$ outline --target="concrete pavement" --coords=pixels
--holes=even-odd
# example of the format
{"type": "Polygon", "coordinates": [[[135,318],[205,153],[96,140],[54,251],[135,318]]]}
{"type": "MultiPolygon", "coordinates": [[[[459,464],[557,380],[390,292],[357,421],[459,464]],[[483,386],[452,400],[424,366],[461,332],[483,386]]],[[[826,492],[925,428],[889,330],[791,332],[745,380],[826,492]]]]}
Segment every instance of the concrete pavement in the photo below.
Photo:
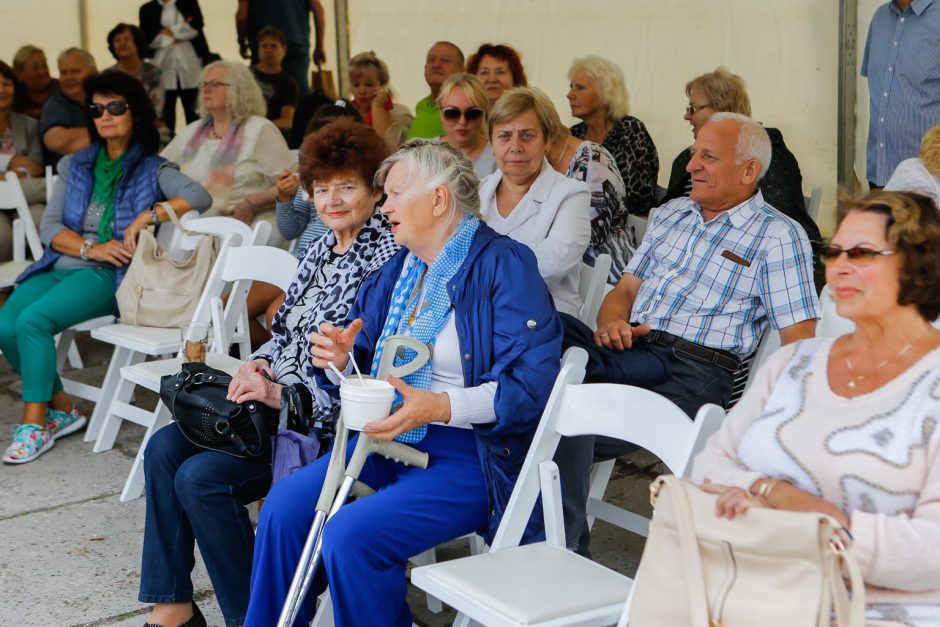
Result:
{"type": "MultiPolygon", "coordinates": [[[[137,601],[145,503],[143,498],[122,505],[118,498],[144,432],[143,428],[125,422],[113,450],[95,455],[80,433],[58,440],[53,449],[32,463],[0,468],[0,624],[20,627],[85,626],[141,626],[150,607],[137,601]]],[[[619,464],[608,490],[608,499],[648,513],[647,486],[660,467],[650,455],[638,454],[619,464]]],[[[639,538],[599,523],[596,527],[591,549],[596,560],[627,575],[633,575],[643,546],[639,538]]],[[[4,449],[10,442],[10,426],[19,421],[22,408],[19,377],[0,359],[0,444],[4,449]]],[[[80,333],[78,341],[86,367],[81,371],[69,371],[67,375],[88,383],[100,384],[110,357],[110,349],[80,333]]],[[[200,558],[192,576],[200,606],[211,625],[225,625],[200,558]]],[[[418,625],[445,627],[454,619],[449,609],[436,616],[427,610],[422,592],[410,587],[409,600],[418,625]]],[[[467,554],[465,543],[455,542],[439,551],[443,559],[467,554]]],[[[152,409],[157,397],[146,391],[138,393],[137,404],[152,409]]],[[[79,402],[79,407],[90,415],[91,404],[79,402]]]]}

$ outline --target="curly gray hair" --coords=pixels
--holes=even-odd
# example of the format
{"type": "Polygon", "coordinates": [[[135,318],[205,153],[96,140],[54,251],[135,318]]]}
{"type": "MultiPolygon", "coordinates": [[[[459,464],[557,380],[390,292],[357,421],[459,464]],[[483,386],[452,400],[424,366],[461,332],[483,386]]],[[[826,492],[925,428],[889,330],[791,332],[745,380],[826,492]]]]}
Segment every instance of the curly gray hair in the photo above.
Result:
{"type": "Polygon", "coordinates": [[[216,68],[223,68],[227,75],[228,87],[226,105],[229,112],[235,120],[242,121],[253,115],[265,117],[266,113],[266,104],[260,88],[248,68],[241,64],[229,61],[222,60],[211,63],[204,67],[200,75],[200,91],[197,108],[197,113],[202,117],[206,117],[209,113],[205,110],[202,100],[202,89],[201,85],[207,72],[216,68]]]}

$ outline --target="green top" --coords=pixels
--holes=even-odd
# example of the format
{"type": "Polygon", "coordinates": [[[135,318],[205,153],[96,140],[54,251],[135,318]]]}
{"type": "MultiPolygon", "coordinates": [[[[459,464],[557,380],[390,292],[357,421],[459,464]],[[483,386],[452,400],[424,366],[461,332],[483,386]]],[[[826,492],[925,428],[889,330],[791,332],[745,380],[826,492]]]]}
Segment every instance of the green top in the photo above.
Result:
{"type": "Polygon", "coordinates": [[[415,118],[407,137],[408,140],[418,138],[432,138],[441,136],[444,132],[440,114],[440,108],[434,103],[429,95],[418,102],[416,106],[416,113],[415,118]]]}
{"type": "Polygon", "coordinates": [[[113,230],[114,204],[117,187],[123,173],[123,159],[125,154],[123,151],[115,160],[110,160],[106,150],[103,146],[98,153],[94,168],[94,183],[91,200],[92,204],[98,204],[105,207],[98,226],[99,243],[103,243],[113,239],[113,230]]]}

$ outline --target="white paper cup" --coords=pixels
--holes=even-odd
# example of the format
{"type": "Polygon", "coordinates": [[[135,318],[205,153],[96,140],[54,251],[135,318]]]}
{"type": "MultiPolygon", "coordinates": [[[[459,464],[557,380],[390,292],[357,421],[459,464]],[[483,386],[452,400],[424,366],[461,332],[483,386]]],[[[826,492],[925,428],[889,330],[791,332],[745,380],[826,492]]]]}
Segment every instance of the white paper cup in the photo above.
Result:
{"type": "Polygon", "coordinates": [[[361,431],[366,424],[384,419],[389,416],[391,408],[395,395],[395,388],[387,382],[374,379],[360,379],[356,377],[351,377],[340,383],[341,416],[346,427],[352,430],[361,431]]]}

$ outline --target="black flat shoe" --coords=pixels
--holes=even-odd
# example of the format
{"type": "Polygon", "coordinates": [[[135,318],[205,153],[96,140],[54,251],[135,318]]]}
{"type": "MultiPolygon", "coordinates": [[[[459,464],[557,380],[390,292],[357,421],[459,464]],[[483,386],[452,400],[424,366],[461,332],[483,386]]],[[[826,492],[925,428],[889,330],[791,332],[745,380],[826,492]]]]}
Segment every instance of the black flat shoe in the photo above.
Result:
{"type": "MultiPolygon", "coordinates": [[[[193,612],[193,616],[181,625],[179,627],[207,627],[207,623],[205,618],[198,607],[195,602],[192,602],[193,612]]],[[[161,627],[163,626],[151,623],[145,623],[144,627],[161,627]]]]}

